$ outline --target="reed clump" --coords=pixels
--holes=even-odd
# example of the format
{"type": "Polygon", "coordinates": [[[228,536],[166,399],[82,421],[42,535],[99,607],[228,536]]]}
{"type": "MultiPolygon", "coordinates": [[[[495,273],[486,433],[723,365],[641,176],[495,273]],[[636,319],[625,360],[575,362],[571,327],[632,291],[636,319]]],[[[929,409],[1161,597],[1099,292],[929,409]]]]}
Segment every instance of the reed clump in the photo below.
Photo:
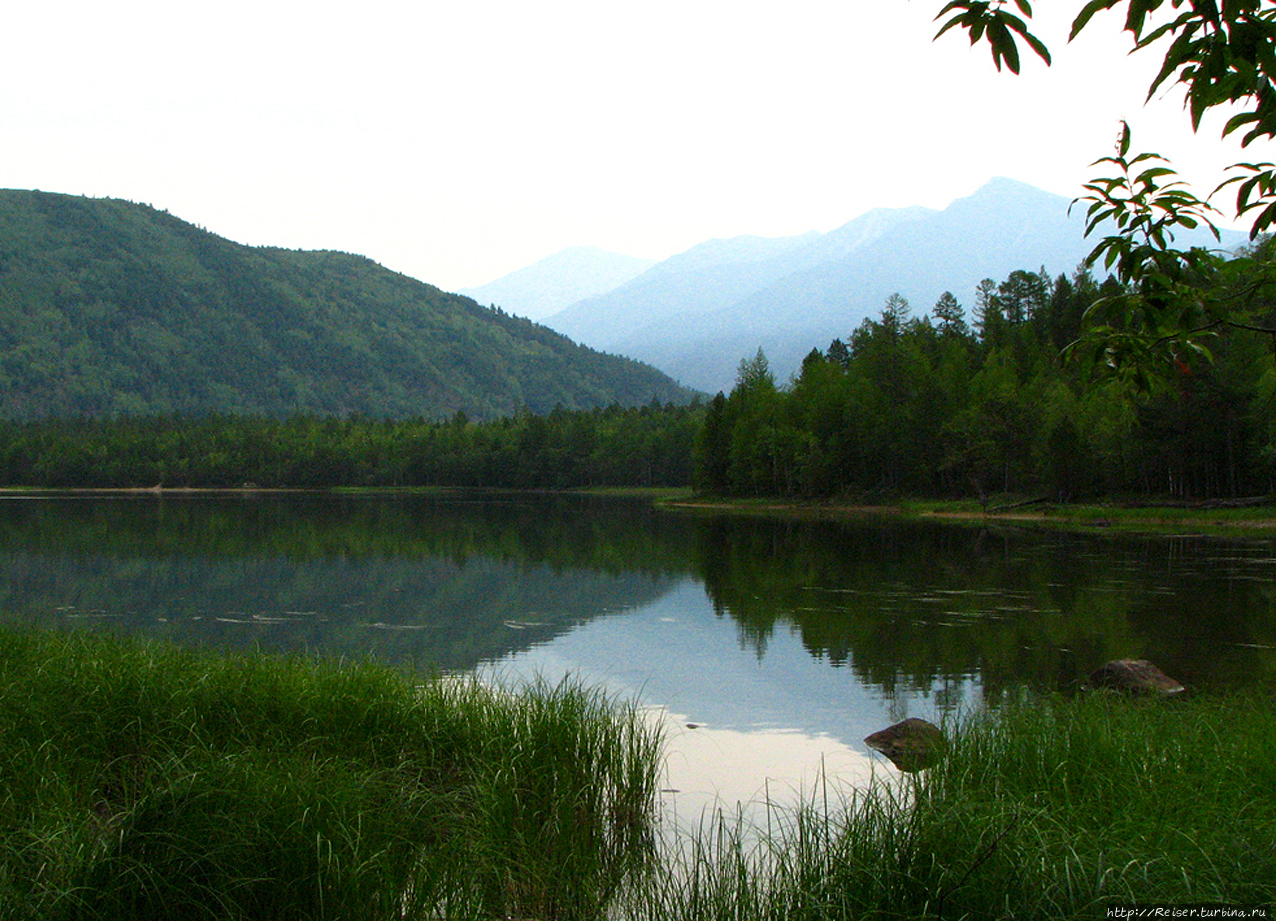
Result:
{"type": "Polygon", "coordinates": [[[884,777],[870,788],[835,797],[829,789],[792,809],[772,808],[762,829],[721,814],[675,850],[634,914],[646,918],[715,919],[1094,919],[1115,905],[1216,903],[1247,906],[1276,905],[1276,715],[1265,695],[1152,702],[1101,692],[1012,703],[947,726],[953,742],[943,762],[919,775],[884,777]]]}
{"type": "Polygon", "coordinates": [[[577,685],[537,685],[509,693],[466,680],[434,680],[418,686],[384,667],[253,656],[221,656],[140,642],[34,632],[0,631],[0,919],[72,919],[597,918],[652,865],[659,735],[635,710],[577,685]]]}

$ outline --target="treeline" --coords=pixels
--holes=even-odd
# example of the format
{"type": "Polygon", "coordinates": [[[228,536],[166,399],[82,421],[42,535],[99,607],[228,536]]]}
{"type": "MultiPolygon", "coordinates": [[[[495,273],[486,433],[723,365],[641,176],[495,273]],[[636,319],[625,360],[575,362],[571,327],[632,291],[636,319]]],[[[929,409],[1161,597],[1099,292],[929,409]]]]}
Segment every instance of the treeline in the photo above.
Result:
{"type": "MultiPolygon", "coordinates": [[[[1112,380],[1096,382],[1081,361],[1064,361],[1060,353],[1081,335],[1084,312],[1099,299],[1120,292],[1114,281],[1099,283],[1087,272],[1052,277],[1044,271],[1015,271],[1003,282],[981,281],[971,319],[952,293],[943,294],[929,315],[914,317],[905,298],[893,295],[878,318],[865,320],[845,341],[834,340],[826,351],[812,350],[789,386],[778,386],[762,353],[742,363],[735,388],[711,400],[697,447],[695,485],[713,494],[803,497],[910,495],[937,497],[1012,494],[1061,500],[1125,493],[1198,500],[1270,493],[1276,455],[1276,374],[1271,337],[1251,333],[1220,336],[1213,347],[1214,361],[1180,359],[1157,390],[1137,395],[1112,380]]],[[[1270,308],[1260,305],[1253,318],[1260,323],[1270,308]]]]}
{"type": "Polygon", "coordinates": [[[225,416],[11,421],[0,423],[0,484],[53,488],[138,488],[150,486],[212,488],[260,487],[323,488],[350,486],[439,486],[516,489],[621,486],[678,486],[690,483],[693,448],[704,407],[653,403],[643,407],[566,411],[559,408],[546,415],[524,414],[477,424],[459,413],[448,422],[302,416],[285,419],[225,416]]]}

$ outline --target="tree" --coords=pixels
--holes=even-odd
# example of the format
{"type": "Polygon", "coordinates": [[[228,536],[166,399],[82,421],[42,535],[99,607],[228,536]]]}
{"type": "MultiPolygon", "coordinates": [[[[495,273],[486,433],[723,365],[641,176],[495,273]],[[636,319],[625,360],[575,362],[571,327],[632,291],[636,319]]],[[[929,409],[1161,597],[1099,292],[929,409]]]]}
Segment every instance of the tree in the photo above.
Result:
{"type": "Polygon", "coordinates": [[[881,316],[881,325],[890,335],[898,335],[903,329],[909,318],[911,311],[911,306],[908,300],[896,291],[888,297],[884,305],[881,316]]]}
{"type": "Polygon", "coordinates": [[[996,292],[997,284],[992,278],[984,278],[978,285],[976,291],[976,305],[974,314],[975,330],[981,341],[989,345],[996,345],[1001,330],[1005,323],[996,292]]]}
{"type": "Polygon", "coordinates": [[[969,331],[965,318],[964,310],[954,295],[949,291],[944,291],[937,300],[932,312],[939,324],[939,330],[945,335],[966,336],[969,331]]]}
{"type": "Polygon", "coordinates": [[[997,288],[997,300],[1003,314],[1009,322],[1017,324],[1033,319],[1035,315],[1042,311],[1047,303],[1050,280],[1048,275],[1043,271],[1036,274],[1022,270],[1015,270],[997,288]]]}
{"type": "MultiPolygon", "coordinates": [[[[1129,370],[1136,383],[1147,387],[1149,373],[1183,363],[1185,352],[1208,356],[1203,341],[1225,328],[1254,328],[1273,333],[1269,326],[1254,327],[1232,304],[1208,295],[1219,272],[1256,274],[1259,285],[1272,285],[1271,274],[1243,261],[1224,270],[1222,256],[1199,248],[1175,249],[1175,231],[1205,226],[1218,235],[1212,219],[1218,212],[1184,185],[1165,159],[1154,153],[1131,154],[1129,126],[1122,124],[1115,154],[1095,162],[1114,168],[1112,173],[1089,182],[1080,201],[1088,202],[1087,235],[1105,226],[1116,229],[1099,242],[1086,264],[1102,261],[1127,289],[1118,296],[1102,300],[1096,308],[1103,319],[1089,334],[1086,350],[1097,366],[1119,373],[1129,370]]],[[[1239,133],[1242,148],[1261,138],[1276,138],[1276,2],[1266,0],[1089,0],[1075,17],[1068,40],[1087,28],[1100,12],[1125,9],[1124,31],[1131,36],[1134,51],[1163,48],[1162,63],[1148,90],[1148,98],[1173,84],[1183,87],[1192,128],[1197,131],[1204,113],[1223,106],[1231,115],[1221,132],[1224,138],[1239,133]]],[[[987,40],[996,68],[1020,71],[1020,41],[1050,65],[1049,48],[1027,28],[1033,12],[1028,1],[988,0],[951,0],[935,18],[945,20],[936,38],[954,28],[965,29],[972,44],[987,40]]],[[[1249,216],[1252,239],[1276,224],[1276,163],[1240,161],[1232,167],[1234,174],[1214,191],[1235,187],[1235,216],[1249,216]]]]}
{"type": "Polygon", "coordinates": [[[752,359],[742,359],[738,366],[737,372],[736,389],[744,393],[765,392],[773,392],[775,388],[775,382],[763,349],[760,346],[752,359]]]}
{"type": "Polygon", "coordinates": [[[842,368],[846,368],[850,361],[850,353],[845,343],[839,338],[835,338],[830,344],[827,354],[828,360],[842,368]]]}

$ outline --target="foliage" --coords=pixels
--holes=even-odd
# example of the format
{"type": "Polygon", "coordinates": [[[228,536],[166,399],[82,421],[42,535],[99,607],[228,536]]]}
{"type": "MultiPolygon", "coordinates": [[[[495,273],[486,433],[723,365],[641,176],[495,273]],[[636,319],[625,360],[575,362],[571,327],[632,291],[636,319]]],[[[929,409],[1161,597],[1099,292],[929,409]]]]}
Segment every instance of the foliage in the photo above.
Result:
{"type": "Polygon", "coordinates": [[[558,408],[544,417],[527,413],[493,421],[472,423],[461,414],[446,422],[303,416],[280,419],[245,416],[176,416],[0,422],[0,480],[6,484],[64,488],[221,487],[455,486],[501,488],[559,488],[612,486],[679,486],[690,484],[692,448],[701,412],[700,407],[653,403],[639,408],[611,407],[571,412],[558,408]]]}
{"type": "MultiPolygon", "coordinates": [[[[1222,262],[1218,255],[1195,248],[1184,250],[1174,248],[1173,230],[1212,225],[1213,208],[1190,192],[1158,154],[1130,154],[1130,131],[1123,123],[1116,155],[1095,162],[1117,166],[1119,175],[1092,179],[1080,200],[1089,201],[1087,234],[1104,227],[1115,230],[1098,244],[1089,259],[1114,269],[1128,290],[1103,304],[1103,320],[1088,331],[1086,348],[1104,369],[1122,375],[1146,392],[1155,378],[1164,378],[1188,350],[1207,355],[1202,340],[1222,327],[1251,328],[1276,336],[1276,326],[1253,326],[1250,318],[1227,301],[1209,297],[1212,279],[1222,262]]],[[[1074,19],[1069,41],[1087,28],[1098,13],[1124,7],[1126,14],[1122,29],[1131,36],[1135,52],[1155,47],[1163,51],[1162,63],[1148,90],[1148,98],[1170,85],[1182,87],[1193,131],[1198,129],[1205,113],[1218,108],[1230,114],[1221,132],[1224,138],[1243,131],[1241,146],[1276,136],[1276,5],[1269,0],[1230,0],[1222,3],[1175,0],[1089,0],[1074,19]]],[[[1003,60],[1015,74],[1019,69],[1018,41],[1024,41],[1049,65],[1050,53],[1024,22],[1033,15],[1027,0],[1015,0],[1016,15],[1004,0],[951,0],[936,18],[949,17],[938,33],[965,28],[973,44],[986,39],[999,70],[1003,60]]],[[[1214,191],[1236,186],[1235,217],[1249,219],[1252,240],[1276,224],[1276,164],[1241,161],[1232,167],[1234,174],[1214,191]]]]}
{"type": "MultiPolygon", "coordinates": [[[[1241,146],[1263,137],[1276,137],[1276,96],[1272,82],[1276,75],[1276,54],[1272,53],[1276,34],[1276,6],[1268,0],[1233,0],[1219,4],[1182,0],[1089,0],[1073,20],[1069,41],[1089,26],[1097,13],[1125,6],[1126,16],[1122,29],[1130,35],[1136,52],[1169,40],[1160,68],[1149,87],[1148,100],[1169,81],[1184,88],[1193,130],[1197,129],[1205,112],[1223,106],[1234,112],[1223,128],[1223,137],[1247,127],[1241,146]],[[1170,11],[1169,18],[1158,15],[1170,11]]],[[[936,37],[958,26],[968,32],[972,44],[987,40],[998,70],[1004,60],[1011,72],[1019,73],[1018,41],[1023,40],[1049,66],[1051,59],[1047,46],[1026,27],[1033,13],[1027,0],[1013,0],[1019,14],[1011,11],[1006,0],[951,0],[935,18],[951,15],[936,37]]],[[[1261,214],[1254,224],[1256,234],[1270,225],[1272,219],[1261,214]]]]}
{"type": "MultiPolygon", "coordinates": [[[[1012,73],[1020,72],[1020,58],[1016,34],[1048,65],[1051,60],[1047,47],[1029,31],[1023,18],[1007,9],[1004,0],[951,0],[935,18],[941,18],[950,13],[954,14],[937,33],[936,38],[955,27],[966,28],[973,46],[982,39],[988,40],[996,69],[1000,70],[1003,62],[1012,73]]],[[[1015,5],[1024,16],[1031,17],[1031,6],[1024,0],[1015,0],[1015,5]]]]}
{"type": "Polygon", "coordinates": [[[0,418],[224,413],[281,416],[303,413],[344,416],[447,418],[460,411],[477,420],[529,411],[548,414],[557,404],[570,409],[690,400],[691,394],[651,367],[587,349],[544,327],[384,269],[366,258],[332,252],[300,252],[237,245],[144,205],[34,192],[0,191],[0,418]]]}
{"type": "MultiPolygon", "coordinates": [[[[1100,285],[1085,269],[1070,277],[1016,270],[1000,283],[987,279],[979,285],[973,331],[954,295],[945,294],[936,306],[937,327],[928,316],[909,318],[897,298],[824,353],[812,351],[789,386],[762,390],[743,374],[733,393],[712,400],[697,446],[695,484],[706,493],[796,497],[975,496],[988,503],[997,494],[1066,500],[1098,495],[1149,494],[1185,499],[1216,499],[1267,494],[1272,489],[1275,363],[1269,348],[1214,319],[1225,309],[1265,324],[1272,321],[1271,244],[1265,241],[1241,258],[1225,262],[1199,250],[1170,258],[1156,245],[1129,245],[1132,238],[1118,235],[1107,252],[1118,270],[1100,285]],[[1162,348],[1171,362],[1167,383],[1137,401],[1104,377],[1094,381],[1085,362],[1061,362],[1060,349],[1134,372],[1145,363],[1127,364],[1117,350],[1162,348]],[[1185,354],[1171,337],[1151,335],[1168,308],[1143,314],[1148,325],[1137,336],[1116,318],[1134,311],[1130,304],[1162,296],[1186,311],[1199,334],[1214,337],[1207,362],[1203,347],[1185,354]],[[1087,323],[1111,330],[1098,346],[1083,337],[1087,323]],[[1126,275],[1123,265],[1146,260],[1153,268],[1126,275]]],[[[1134,220],[1156,233],[1157,210],[1175,204],[1132,205],[1134,220]]]]}

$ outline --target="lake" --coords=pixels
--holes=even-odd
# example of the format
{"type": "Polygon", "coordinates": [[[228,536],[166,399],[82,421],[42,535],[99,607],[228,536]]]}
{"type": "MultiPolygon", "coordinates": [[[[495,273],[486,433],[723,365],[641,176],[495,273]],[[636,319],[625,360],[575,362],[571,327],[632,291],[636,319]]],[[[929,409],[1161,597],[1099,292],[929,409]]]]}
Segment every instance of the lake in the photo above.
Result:
{"type": "Polygon", "coordinates": [[[410,670],[479,674],[498,681],[579,679],[664,714],[670,737],[666,797],[673,809],[693,818],[718,796],[725,804],[815,791],[821,773],[853,784],[894,770],[862,744],[863,737],[905,716],[941,717],[1029,689],[1070,691],[1108,658],[1147,657],[1189,687],[1205,691],[1276,684],[1276,549],[1271,540],[1065,532],[1007,525],[933,524],[868,518],[830,522],[656,510],[648,501],[571,495],[337,495],[251,493],[227,495],[126,494],[46,497],[13,494],[0,499],[0,610],[10,622],[138,633],[192,645],[373,657],[410,670]]]}

